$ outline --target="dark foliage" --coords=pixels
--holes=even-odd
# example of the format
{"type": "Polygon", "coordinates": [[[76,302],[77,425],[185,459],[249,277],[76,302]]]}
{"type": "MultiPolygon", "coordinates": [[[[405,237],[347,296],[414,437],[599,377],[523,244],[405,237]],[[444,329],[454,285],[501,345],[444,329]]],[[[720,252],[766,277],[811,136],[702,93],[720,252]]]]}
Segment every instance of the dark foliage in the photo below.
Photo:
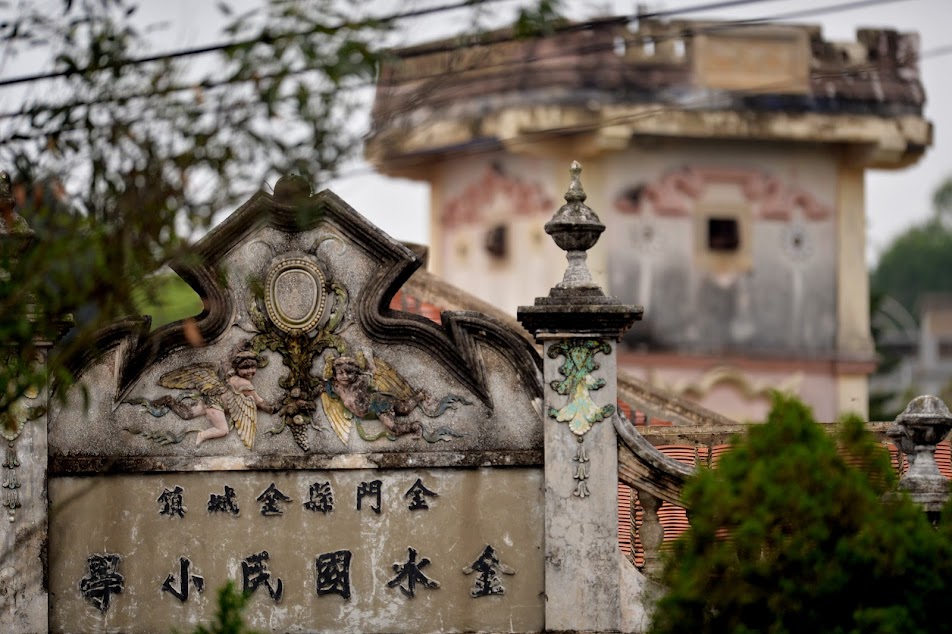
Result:
{"type": "Polygon", "coordinates": [[[807,406],[778,395],[766,424],[753,427],[712,470],[703,471],[686,487],[685,498],[691,510],[691,529],[676,543],[663,577],[670,591],[659,603],[652,628],[654,633],[745,632],[905,632],[952,632],[952,623],[945,616],[944,598],[952,585],[952,534],[948,526],[932,527],[922,510],[905,497],[892,494],[896,478],[883,448],[869,436],[859,420],[845,420],[835,440],[816,424],[807,406]]]}

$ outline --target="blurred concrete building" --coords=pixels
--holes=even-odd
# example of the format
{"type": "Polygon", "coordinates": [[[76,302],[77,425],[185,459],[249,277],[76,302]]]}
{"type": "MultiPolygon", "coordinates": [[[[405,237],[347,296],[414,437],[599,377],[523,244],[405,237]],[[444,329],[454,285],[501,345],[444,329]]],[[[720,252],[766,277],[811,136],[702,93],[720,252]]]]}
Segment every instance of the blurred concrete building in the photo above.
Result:
{"type": "Polygon", "coordinates": [[[819,420],[831,420],[845,410],[867,415],[868,379],[875,365],[870,332],[865,244],[864,171],[871,168],[897,169],[917,162],[931,142],[931,125],[923,117],[924,92],[918,76],[918,36],[885,30],[859,30],[856,42],[827,42],[817,26],[641,21],[634,30],[626,17],[563,25],[545,37],[517,39],[511,31],[497,31],[470,42],[447,40],[396,51],[380,72],[366,156],[382,173],[429,182],[431,189],[430,271],[510,313],[556,283],[564,269],[564,256],[543,233],[542,225],[561,204],[572,159],[582,161],[588,202],[609,229],[590,255],[590,265],[604,287],[624,301],[645,306],[645,321],[632,330],[618,362],[635,376],[738,420],[763,419],[773,387],[793,392],[812,405],[819,420]]]}
{"type": "Polygon", "coordinates": [[[881,334],[878,338],[880,352],[884,362],[870,381],[870,394],[881,401],[883,411],[899,412],[910,399],[909,395],[934,394],[948,401],[952,395],[952,295],[945,293],[932,293],[923,296],[919,303],[919,323],[893,300],[878,311],[874,318],[881,334]]]}

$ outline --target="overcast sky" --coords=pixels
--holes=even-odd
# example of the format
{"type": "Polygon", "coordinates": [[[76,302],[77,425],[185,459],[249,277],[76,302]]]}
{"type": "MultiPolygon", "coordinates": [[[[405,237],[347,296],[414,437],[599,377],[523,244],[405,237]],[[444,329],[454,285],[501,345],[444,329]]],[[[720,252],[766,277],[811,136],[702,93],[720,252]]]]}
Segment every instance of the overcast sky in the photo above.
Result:
{"type": "MultiPolygon", "coordinates": [[[[871,262],[893,236],[929,215],[931,192],[943,178],[952,174],[952,82],[946,69],[952,68],[952,0],[887,0],[878,5],[799,18],[795,22],[821,24],[826,39],[854,40],[857,27],[885,27],[921,33],[921,73],[927,96],[926,117],[935,124],[934,145],[918,165],[899,171],[870,171],[867,176],[868,256],[871,262]],[[945,55],[928,55],[940,47],[949,47],[945,55]]],[[[330,187],[359,211],[397,239],[426,243],[428,236],[428,194],[425,185],[370,175],[367,167],[358,163],[344,169],[353,176],[334,181],[330,187]]],[[[168,21],[155,48],[162,51],[222,41],[217,31],[223,21],[212,0],[142,1],[141,18],[144,22],[168,21]]],[[[694,18],[735,19],[771,17],[793,12],[829,9],[849,0],[763,0],[740,8],[686,14],[677,17],[694,18]]],[[[392,44],[404,45],[453,34],[470,23],[462,12],[455,12],[409,21],[392,44]]],[[[569,17],[576,19],[636,13],[636,2],[575,0],[564,3],[569,17]]],[[[448,4],[450,0],[377,0],[356,4],[379,15],[415,7],[448,4]]],[[[484,16],[487,26],[498,26],[512,20],[521,3],[517,0],[494,2],[484,16]]],[[[644,10],[679,9],[708,3],[712,0],[667,0],[640,4],[644,10]]],[[[4,64],[0,77],[16,76],[36,69],[19,64],[4,64]]],[[[235,0],[228,3],[241,10],[261,0],[235,0]]],[[[367,127],[367,114],[357,113],[353,125],[367,127]]],[[[0,94],[0,104],[11,107],[15,94],[0,94]]]]}

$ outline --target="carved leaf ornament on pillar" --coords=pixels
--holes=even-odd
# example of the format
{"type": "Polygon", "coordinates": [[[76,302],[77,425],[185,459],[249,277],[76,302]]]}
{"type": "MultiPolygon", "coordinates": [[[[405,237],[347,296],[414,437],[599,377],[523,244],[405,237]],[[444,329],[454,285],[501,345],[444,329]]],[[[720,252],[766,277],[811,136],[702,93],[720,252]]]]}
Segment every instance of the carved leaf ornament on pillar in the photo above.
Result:
{"type": "Polygon", "coordinates": [[[614,414],[615,406],[610,404],[600,407],[593,401],[590,392],[602,388],[606,380],[593,377],[591,373],[600,366],[594,359],[596,352],[601,352],[607,354],[611,352],[610,344],[599,340],[572,339],[558,342],[549,348],[548,355],[552,359],[564,354],[565,361],[558,371],[567,378],[561,381],[552,381],[550,385],[558,394],[569,396],[567,403],[559,409],[549,408],[548,415],[560,422],[568,423],[570,431],[580,437],[589,431],[594,423],[599,422],[614,414]]]}
{"type": "Polygon", "coordinates": [[[605,387],[605,380],[592,376],[592,372],[600,367],[593,357],[599,351],[606,354],[611,352],[610,344],[602,341],[589,339],[571,339],[558,342],[550,347],[547,353],[551,359],[563,354],[566,360],[559,369],[560,374],[566,377],[563,381],[552,381],[549,386],[559,394],[569,396],[567,403],[559,409],[549,408],[548,415],[560,422],[568,423],[570,429],[576,436],[579,442],[576,455],[573,460],[576,464],[573,477],[577,481],[574,496],[584,498],[588,496],[589,461],[583,443],[583,436],[591,429],[593,424],[613,415],[615,411],[615,405],[598,406],[592,398],[590,392],[605,387]]]}

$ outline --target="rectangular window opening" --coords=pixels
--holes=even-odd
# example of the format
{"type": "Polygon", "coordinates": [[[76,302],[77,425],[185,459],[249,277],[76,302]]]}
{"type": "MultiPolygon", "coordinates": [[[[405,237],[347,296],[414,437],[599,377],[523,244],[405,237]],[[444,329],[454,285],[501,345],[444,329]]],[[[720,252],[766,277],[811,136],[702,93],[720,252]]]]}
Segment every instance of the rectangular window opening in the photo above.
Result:
{"type": "Polygon", "coordinates": [[[729,252],[737,251],[740,246],[740,234],[738,222],[736,218],[708,218],[708,247],[710,251],[729,252]]]}

